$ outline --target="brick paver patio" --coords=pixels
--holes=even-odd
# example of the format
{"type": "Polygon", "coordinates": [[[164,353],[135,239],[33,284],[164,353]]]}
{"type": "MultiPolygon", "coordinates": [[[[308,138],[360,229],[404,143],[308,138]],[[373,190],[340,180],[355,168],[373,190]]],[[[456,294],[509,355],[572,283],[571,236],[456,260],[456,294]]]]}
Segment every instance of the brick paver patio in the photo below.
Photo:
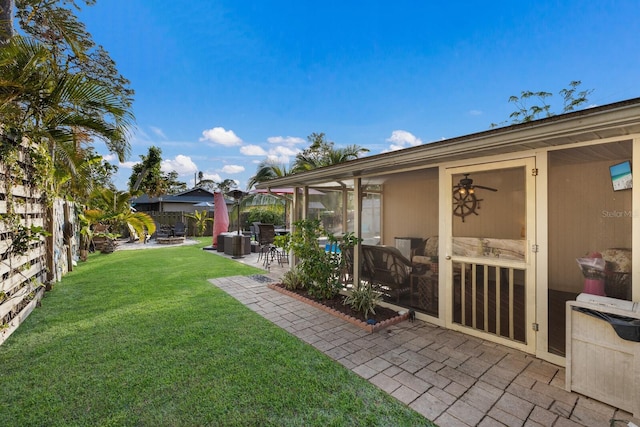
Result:
{"type": "MultiPolygon", "coordinates": [[[[581,395],[565,391],[564,369],[519,351],[417,320],[413,323],[406,321],[372,334],[320,310],[268,288],[263,278],[279,281],[282,271],[276,265],[261,277],[241,276],[216,279],[211,282],[265,318],[326,354],[338,362],[441,426],[609,426],[611,418],[629,420],[640,426],[640,420],[632,418],[630,414],[581,395]]],[[[255,264],[255,258],[247,257],[243,262],[255,264]]]]}

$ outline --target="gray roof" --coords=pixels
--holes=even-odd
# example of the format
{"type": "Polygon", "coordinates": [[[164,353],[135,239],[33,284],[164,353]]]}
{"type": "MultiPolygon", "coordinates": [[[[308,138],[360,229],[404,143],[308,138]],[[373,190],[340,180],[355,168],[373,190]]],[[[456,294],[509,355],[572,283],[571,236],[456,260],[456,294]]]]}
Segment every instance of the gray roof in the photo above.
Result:
{"type": "MultiPolygon", "coordinates": [[[[208,190],[201,188],[194,188],[180,193],[169,195],[163,195],[151,198],[148,195],[144,194],[136,198],[131,199],[133,204],[151,204],[163,202],[178,203],[183,203],[191,205],[198,203],[205,202],[213,203],[214,193],[208,190]]],[[[225,199],[226,204],[232,204],[235,202],[226,198],[225,199]]]]}

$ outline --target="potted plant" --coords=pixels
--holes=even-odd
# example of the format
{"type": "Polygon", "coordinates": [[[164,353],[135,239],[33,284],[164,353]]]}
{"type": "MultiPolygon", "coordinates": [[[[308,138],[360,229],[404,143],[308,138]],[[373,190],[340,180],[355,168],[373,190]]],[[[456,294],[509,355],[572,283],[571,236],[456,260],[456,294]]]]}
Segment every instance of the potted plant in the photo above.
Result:
{"type": "Polygon", "coordinates": [[[107,232],[102,232],[100,233],[96,233],[96,237],[102,237],[105,239],[100,249],[100,253],[109,254],[114,252],[117,245],[117,239],[119,236],[118,234],[107,232]]]}

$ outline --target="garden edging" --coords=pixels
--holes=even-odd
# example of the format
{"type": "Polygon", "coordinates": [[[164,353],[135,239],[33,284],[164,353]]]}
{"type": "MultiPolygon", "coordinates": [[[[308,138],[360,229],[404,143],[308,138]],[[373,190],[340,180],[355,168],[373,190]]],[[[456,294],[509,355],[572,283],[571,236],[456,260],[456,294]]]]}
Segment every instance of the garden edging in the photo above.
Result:
{"type": "Polygon", "coordinates": [[[372,325],[324,305],[318,302],[305,297],[281,287],[277,284],[271,283],[266,286],[271,289],[294,298],[342,319],[370,333],[376,332],[384,328],[401,322],[409,318],[409,313],[398,314],[397,316],[381,322],[372,325]]]}

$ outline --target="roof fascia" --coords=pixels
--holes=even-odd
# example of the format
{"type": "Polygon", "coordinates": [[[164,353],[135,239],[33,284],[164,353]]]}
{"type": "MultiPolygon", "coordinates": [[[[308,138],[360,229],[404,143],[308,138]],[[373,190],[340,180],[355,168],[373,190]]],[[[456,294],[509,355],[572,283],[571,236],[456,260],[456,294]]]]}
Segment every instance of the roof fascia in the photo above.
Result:
{"type": "Polygon", "coordinates": [[[256,185],[257,188],[292,186],[306,186],[358,177],[392,168],[397,169],[419,165],[425,166],[454,159],[475,158],[498,154],[530,150],[536,148],[560,146],[613,136],[622,136],[640,132],[640,97],[631,100],[534,121],[491,130],[387,153],[379,154],[267,181],[256,185]]]}

